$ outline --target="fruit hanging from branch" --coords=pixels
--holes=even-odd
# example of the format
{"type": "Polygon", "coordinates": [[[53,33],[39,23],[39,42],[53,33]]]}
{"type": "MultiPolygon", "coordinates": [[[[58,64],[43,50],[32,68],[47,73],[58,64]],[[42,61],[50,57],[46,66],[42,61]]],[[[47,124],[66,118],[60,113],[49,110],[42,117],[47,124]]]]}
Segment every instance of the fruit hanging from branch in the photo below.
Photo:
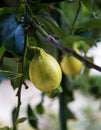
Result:
{"type": "MultiPolygon", "coordinates": [[[[79,74],[80,74],[81,71],[83,67],[83,63],[74,57],[73,56],[69,56],[66,54],[65,53],[62,59],[60,65],[61,63],[61,67],[64,74],[66,74],[66,75],[71,77],[75,77],[79,74]]],[[[81,53],[77,47],[76,44],[74,44],[73,49],[74,51],[80,55],[81,55],[81,53]]]]}
{"type": "Polygon", "coordinates": [[[32,60],[29,67],[29,75],[30,79],[37,89],[38,89],[45,92],[49,92],[57,88],[57,86],[58,88],[62,78],[62,74],[60,66],[54,57],[47,53],[41,48],[33,48],[35,52],[35,55],[32,60]]]}

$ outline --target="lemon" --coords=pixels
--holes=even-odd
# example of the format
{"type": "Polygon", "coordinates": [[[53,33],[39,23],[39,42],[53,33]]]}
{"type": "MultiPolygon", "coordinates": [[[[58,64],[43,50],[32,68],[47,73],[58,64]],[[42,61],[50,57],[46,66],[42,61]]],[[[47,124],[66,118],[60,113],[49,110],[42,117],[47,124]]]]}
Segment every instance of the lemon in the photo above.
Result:
{"type": "MultiPolygon", "coordinates": [[[[79,75],[81,71],[83,66],[82,62],[75,58],[76,57],[70,56],[69,57],[65,54],[62,59],[61,63],[60,63],[63,73],[67,75],[67,76],[74,77],[78,75],[78,73],[79,75]]],[[[74,48],[75,51],[80,55],[81,55],[80,51],[76,48],[74,48]]]]}
{"type": "Polygon", "coordinates": [[[41,48],[37,48],[36,50],[36,54],[33,58],[30,64],[29,69],[29,76],[31,81],[35,86],[38,89],[45,92],[49,92],[55,89],[59,86],[60,83],[62,78],[62,74],[60,66],[54,57],[47,53],[41,48]]]}

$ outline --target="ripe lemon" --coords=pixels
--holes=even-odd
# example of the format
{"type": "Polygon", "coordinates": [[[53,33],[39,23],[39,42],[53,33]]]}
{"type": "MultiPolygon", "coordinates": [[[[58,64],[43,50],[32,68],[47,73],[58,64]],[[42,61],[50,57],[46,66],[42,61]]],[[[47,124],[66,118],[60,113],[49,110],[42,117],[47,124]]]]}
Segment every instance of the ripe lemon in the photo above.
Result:
{"type": "MultiPolygon", "coordinates": [[[[81,71],[83,66],[82,62],[79,61],[79,60],[72,56],[69,56],[69,57],[65,54],[62,59],[61,63],[60,63],[63,73],[71,77],[74,77],[78,75],[78,73],[79,75],[81,71]]],[[[76,48],[73,49],[77,52],[77,53],[81,55],[80,51],[76,48]]]]}
{"type": "Polygon", "coordinates": [[[29,75],[30,79],[37,89],[38,89],[45,92],[49,92],[55,89],[59,86],[60,83],[62,78],[62,74],[60,66],[57,61],[56,61],[54,57],[53,57],[49,54],[45,52],[42,48],[37,48],[36,51],[35,55],[30,64],[29,69],[29,75]]]}

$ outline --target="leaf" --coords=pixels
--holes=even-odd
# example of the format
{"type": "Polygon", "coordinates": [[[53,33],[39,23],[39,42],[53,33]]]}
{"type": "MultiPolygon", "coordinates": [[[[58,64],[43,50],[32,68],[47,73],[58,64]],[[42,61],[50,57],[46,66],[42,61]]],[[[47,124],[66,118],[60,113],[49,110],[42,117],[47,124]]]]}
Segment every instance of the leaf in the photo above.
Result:
{"type": "Polygon", "coordinates": [[[0,49],[0,61],[1,59],[4,54],[6,50],[5,46],[3,44],[0,49]]]}
{"type": "Polygon", "coordinates": [[[39,16],[38,14],[37,18],[40,19],[38,20],[44,24],[44,26],[47,26],[48,25],[57,36],[61,39],[64,39],[62,38],[66,37],[66,35],[56,24],[51,21],[50,20],[47,16],[47,18],[42,15],[43,16],[39,16]]]}
{"type": "Polygon", "coordinates": [[[19,118],[17,121],[17,123],[22,123],[27,120],[27,117],[22,117],[23,118],[19,118]]]}
{"type": "Polygon", "coordinates": [[[4,57],[2,63],[2,67],[0,71],[0,79],[1,81],[7,78],[14,79],[15,81],[16,77],[18,79],[20,79],[22,75],[20,72],[21,72],[21,65],[19,61],[19,58],[12,58],[4,57]]]}
{"type": "Polygon", "coordinates": [[[13,125],[14,125],[16,118],[15,120],[16,112],[16,106],[12,111],[12,121],[13,125]]]}
{"type": "Polygon", "coordinates": [[[7,7],[2,7],[4,8],[0,8],[0,15],[4,14],[2,15],[7,14],[13,13],[13,10],[12,9],[7,7]]]}
{"type": "Polygon", "coordinates": [[[41,11],[44,7],[45,8],[49,5],[45,3],[44,4],[34,1],[36,2],[32,1],[30,5],[30,7],[32,11],[34,14],[38,14],[40,10],[41,11]]]}
{"type": "Polygon", "coordinates": [[[38,120],[35,114],[30,105],[28,105],[27,110],[28,119],[29,123],[33,128],[37,128],[37,120],[38,120]]]}
{"type": "Polygon", "coordinates": [[[16,78],[18,77],[14,78],[11,79],[11,84],[13,88],[14,89],[19,88],[21,80],[21,77],[16,78]]]}
{"type": "Polygon", "coordinates": [[[36,110],[38,114],[43,114],[44,112],[44,108],[42,103],[40,102],[38,105],[37,103],[36,110]]]}
{"type": "Polygon", "coordinates": [[[9,128],[10,127],[6,126],[2,128],[0,128],[0,130],[9,130],[9,128]]]}
{"type": "Polygon", "coordinates": [[[86,0],[88,1],[84,0],[81,0],[82,2],[88,10],[92,13],[92,0],[86,0]]]}
{"type": "Polygon", "coordinates": [[[101,28],[101,19],[95,19],[90,21],[89,21],[83,24],[78,26],[78,29],[81,29],[78,31],[82,31],[90,29],[99,28],[97,29],[101,28]]]}
{"type": "MultiPolygon", "coordinates": [[[[2,62],[3,66],[3,70],[8,71],[10,71],[14,73],[20,73],[22,68],[21,65],[20,59],[18,58],[12,58],[4,57],[3,60],[3,64],[2,62]]],[[[19,77],[19,76],[18,75],[18,77],[19,77]]]]}
{"type": "Polygon", "coordinates": [[[67,118],[70,119],[77,119],[74,113],[68,108],[67,109],[67,118]]]}

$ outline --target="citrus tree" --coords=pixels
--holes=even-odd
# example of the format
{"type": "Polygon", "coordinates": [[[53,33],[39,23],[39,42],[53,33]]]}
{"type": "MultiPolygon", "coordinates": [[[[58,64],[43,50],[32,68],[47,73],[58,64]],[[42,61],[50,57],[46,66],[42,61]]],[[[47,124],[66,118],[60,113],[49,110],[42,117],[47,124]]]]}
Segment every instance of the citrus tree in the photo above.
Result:
{"type": "MultiPolygon", "coordinates": [[[[73,101],[73,91],[78,88],[78,90],[81,86],[85,86],[87,85],[92,86],[96,84],[99,93],[94,93],[93,88],[89,88],[89,91],[93,94],[95,94],[95,97],[100,98],[101,93],[99,85],[95,83],[95,78],[90,79],[88,75],[90,68],[101,71],[101,67],[94,64],[93,62],[93,58],[87,56],[88,49],[94,46],[100,40],[101,28],[101,0],[87,0],[89,1],[81,0],[44,0],[7,0],[1,0],[0,5],[0,80],[1,82],[9,77],[13,88],[18,90],[16,95],[18,99],[16,108],[12,112],[13,121],[13,125],[10,129],[8,125],[0,129],[3,130],[17,130],[19,123],[23,123],[25,120],[29,120],[29,122],[33,128],[38,129],[36,117],[30,105],[28,105],[28,112],[27,110],[28,117],[19,118],[20,109],[21,105],[21,94],[22,86],[23,84],[27,90],[28,86],[26,82],[26,79],[31,81],[35,86],[38,90],[42,91],[42,97],[47,96],[51,98],[58,97],[59,101],[60,129],[63,130],[67,130],[67,120],[70,118],[74,118],[74,116],[70,110],[67,107],[68,102],[73,101]],[[86,82],[86,84],[82,83],[86,82]]],[[[41,102],[37,107],[39,112],[43,113],[43,106],[41,102]]],[[[99,83],[99,78],[96,78],[99,83]]]]}

